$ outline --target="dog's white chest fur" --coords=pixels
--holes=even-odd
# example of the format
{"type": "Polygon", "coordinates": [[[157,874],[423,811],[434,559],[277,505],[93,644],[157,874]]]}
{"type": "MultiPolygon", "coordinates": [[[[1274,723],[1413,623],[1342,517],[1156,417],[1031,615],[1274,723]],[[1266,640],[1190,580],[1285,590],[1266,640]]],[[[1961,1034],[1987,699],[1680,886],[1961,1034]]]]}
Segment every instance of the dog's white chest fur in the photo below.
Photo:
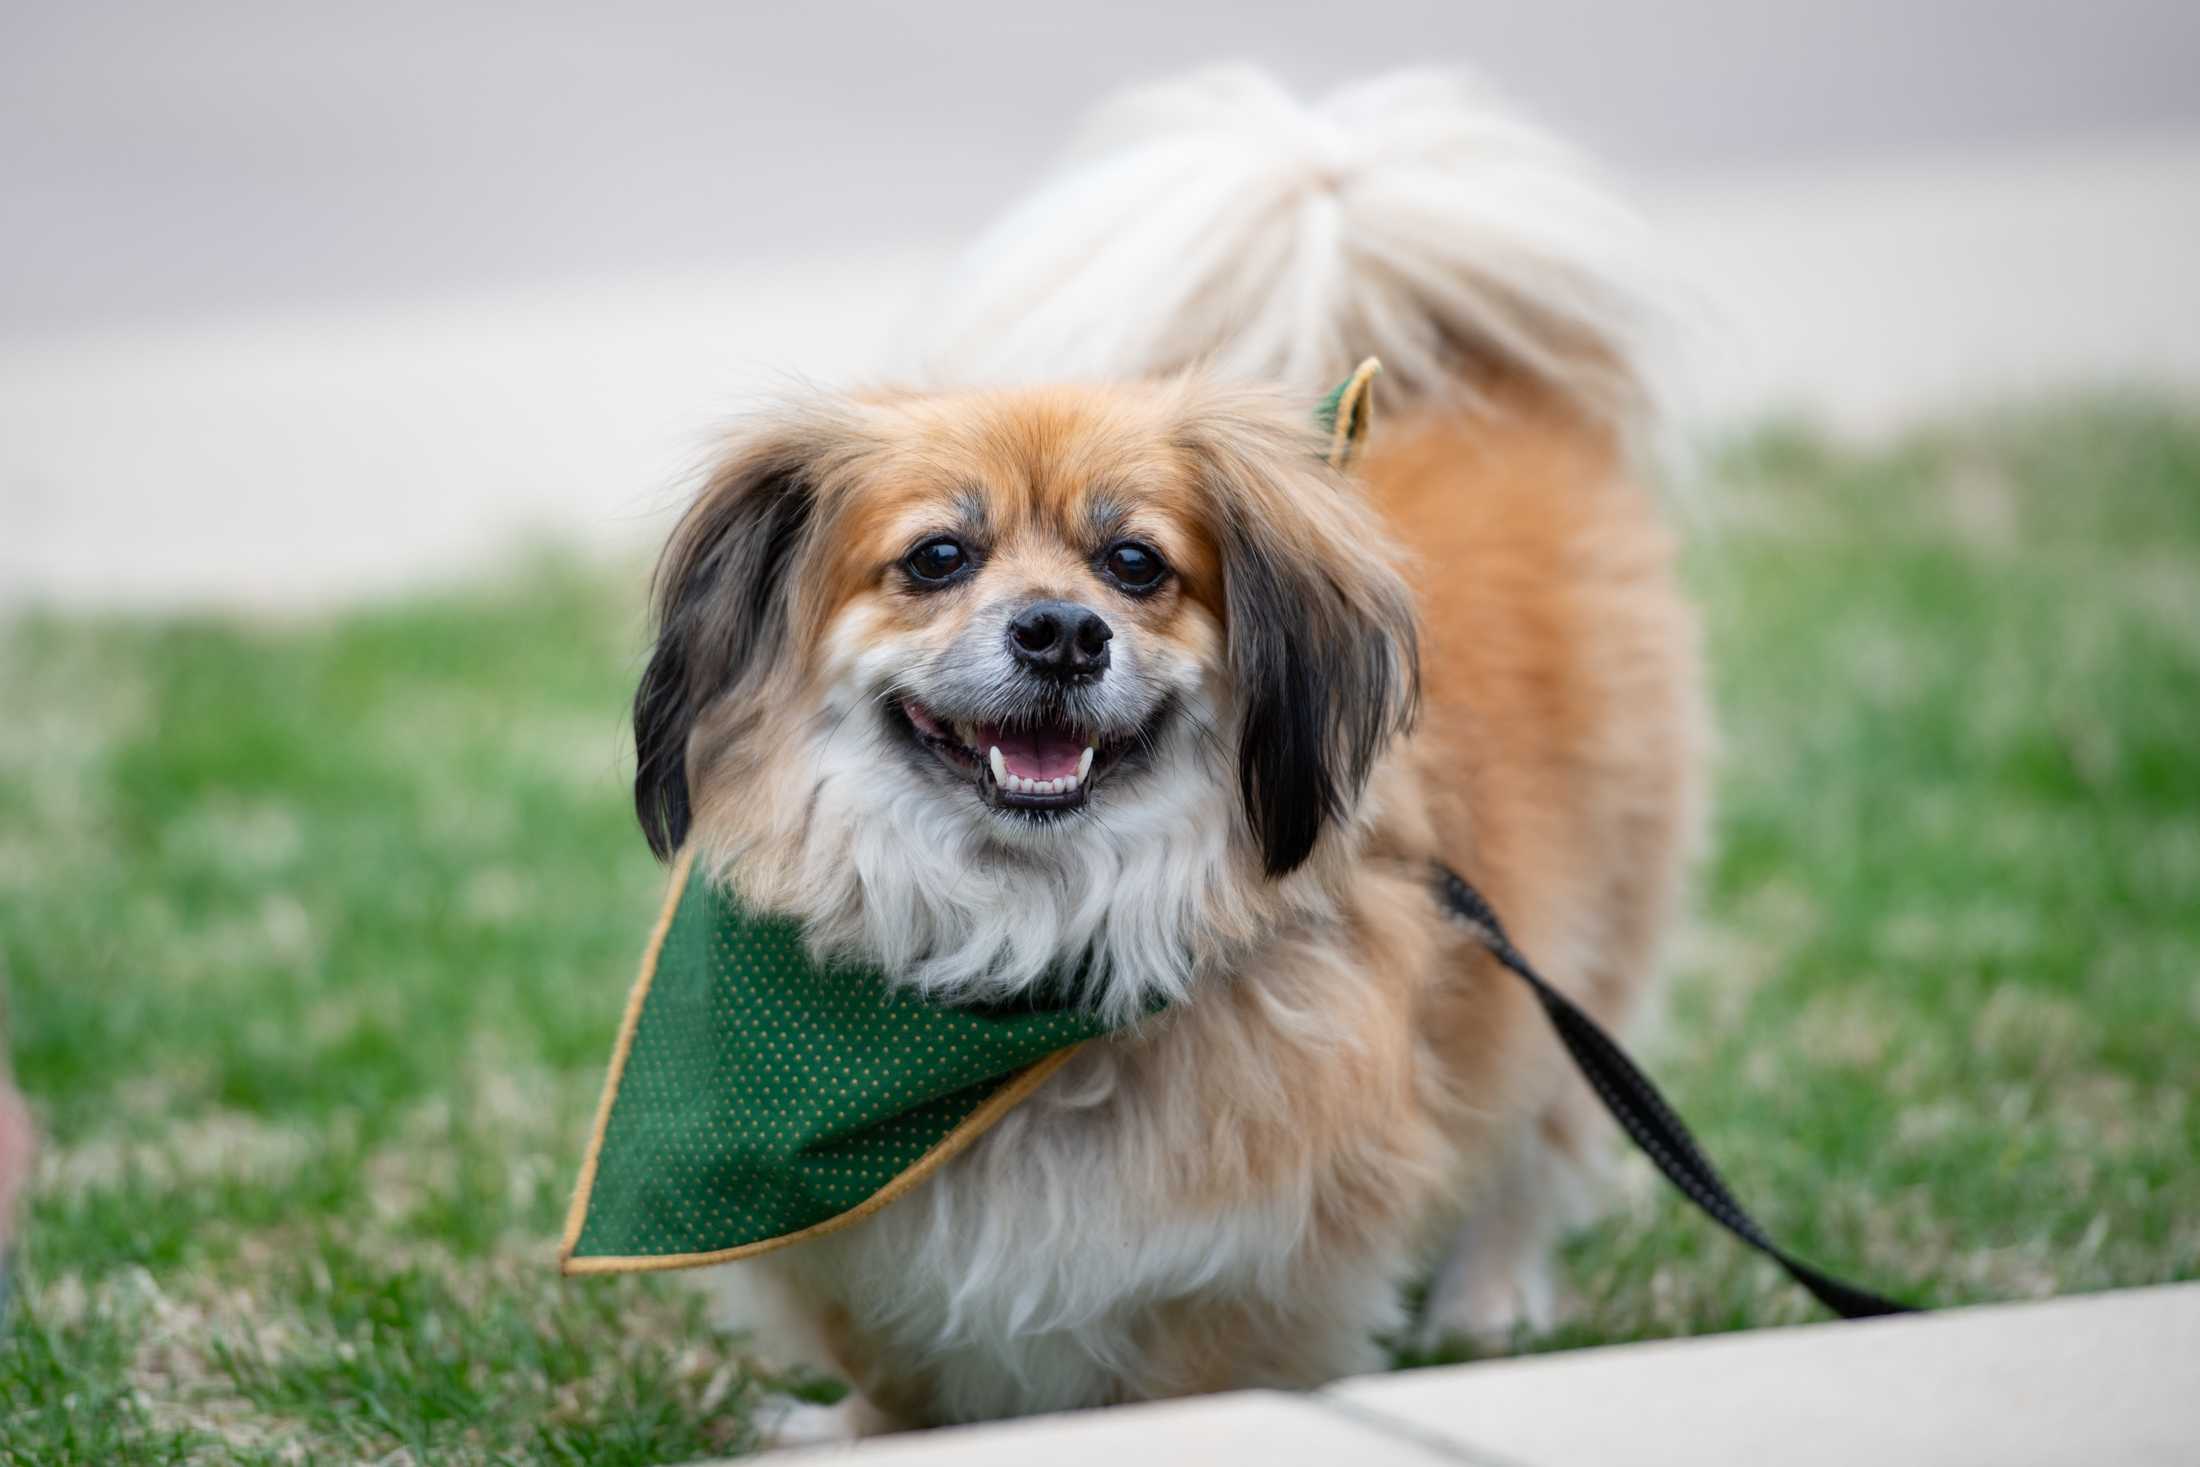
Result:
{"type": "Polygon", "coordinates": [[[760,1340],[789,1337],[774,1296],[791,1284],[800,1295],[839,1304],[869,1345],[933,1381],[933,1409],[946,1419],[974,1420],[1108,1403],[1131,1385],[1140,1394],[1164,1394],[1196,1384],[1166,1378],[1189,1362],[1156,1357],[1140,1327],[1173,1301],[1256,1299],[1306,1304],[1293,1347],[1335,1356],[1339,1328],[1361,1337],[1344,1348],[1376,1363],[1369,1326],[1395,1314],[1395,1280],[1375,1270],[1311,1258],[1307,1247],[1313,1187],[1287,1183],[1260,1200],[1172,1215],[1152,1209],[1158,1175],[1179,1160],[1168,1153],[1174,1127],[1123,1086],[1119,1067],[1105,1053],[1089,1052],[1067,1066],[1041,1093],[909,1197],[855,1227],[741,1266],[750,1276],[730,1278],[724,1294],[735,1324],[752,1327],[760,1340]]]}

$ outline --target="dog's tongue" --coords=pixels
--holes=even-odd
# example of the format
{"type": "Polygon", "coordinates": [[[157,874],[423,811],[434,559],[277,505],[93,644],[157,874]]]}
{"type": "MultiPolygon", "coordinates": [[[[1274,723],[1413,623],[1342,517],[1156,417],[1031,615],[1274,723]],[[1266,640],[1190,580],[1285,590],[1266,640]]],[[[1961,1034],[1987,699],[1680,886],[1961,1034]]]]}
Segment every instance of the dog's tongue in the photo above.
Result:
{"type": "Polygon", "coordinates": [[[1006,772],[1025,779],[1048,780],[1076,774],[1085,746],[1084,742],[1066,727],[1009,730],[994,724],[981,724],[978,731],[981,746],[999,747],[1006,772]]]}

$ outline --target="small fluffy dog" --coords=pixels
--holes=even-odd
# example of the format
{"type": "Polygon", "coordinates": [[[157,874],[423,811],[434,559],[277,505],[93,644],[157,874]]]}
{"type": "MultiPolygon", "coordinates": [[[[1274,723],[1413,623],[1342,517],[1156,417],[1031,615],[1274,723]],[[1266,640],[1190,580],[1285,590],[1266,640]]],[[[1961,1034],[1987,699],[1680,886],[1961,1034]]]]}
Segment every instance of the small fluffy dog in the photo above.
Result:
{"type": "Polygon", "coordinates": [[[847,1229],[741,1265],[736,1295],[766,1355],[804,1353],[857,1385],[833,1429],[964,1420],[1236,1387],[1301,1387],[1380,1364],[1378,1338],[1406,1329],[1400,1286],[1434,1266],[1423,1330],[1498,1338],[1552,1316],[1549,1253],[1603,1137],[1536,1004],[1436,903],[1432,862],[1467,873],[1548,976],[1615,1028],[1640,1010],[1698,823],[1701,726],[1695,629],[1673,586],[1670,539],[1632,464],[1648,412],[1641,240],[1563,150],[1446,77],[1395,77],[1304,108],[1254,73],[1200,74],[1119,102],[1066,172],[984,240],[922,340],[931,389],[801,401],[760,420],[734,444],[668,545],[658,579],[659,640],[636,701],[639,813],[660,854],[684,846],[753,907],[798,916],[813,947],[948,1003],[1009,998],[1077,964],[1116,1017],[1169,1007],[1093,1044],[916,1193],[847,1229]],[[1313,404],[1366,354],[1384,360],[1377,428],[1347,473],[1330,468],[1313,404]]]}

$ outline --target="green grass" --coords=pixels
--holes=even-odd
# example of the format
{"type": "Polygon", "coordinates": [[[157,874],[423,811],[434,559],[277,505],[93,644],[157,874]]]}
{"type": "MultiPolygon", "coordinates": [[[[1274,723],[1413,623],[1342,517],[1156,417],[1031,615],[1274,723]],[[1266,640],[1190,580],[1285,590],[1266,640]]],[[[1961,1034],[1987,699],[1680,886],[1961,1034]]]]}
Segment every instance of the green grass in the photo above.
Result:
{"type": "MultiPolygon", "coordinates": [[[[11,988],[14,1060],[50,1140],[33,1195],[16,1312],[0,1341],[0,1461],[347,1460],[645,1462],[743,1450],[760,1377],[674,1280],[556,1281],[547,1260],[610,1035],[660,878],[632,827],[622,785],[622,703],[640,664],[639,576],[548,562],[487,588],[294,625],[35,618],[0,628],[0,972],[11,988]]],[[[1697,509],[1691,575],[1708,610],[1724,740],[1715,850],[1651,1064],[1763,1220],[1801,1252],[1886,1290],[1942,1304],[2200,1276],[2200,1110],[2189,1094],[2200,1016],[2200,415],[2138,400],[2091,399],[1967,422],[1864,453],[1778,428],[1731,447],[1697,509]]],[[[1569,1249],[1580,1318],[1533,1349],[1815,1318],[1807,1299],[1628,1164],[1618,1210],[1569,1249]]]]}

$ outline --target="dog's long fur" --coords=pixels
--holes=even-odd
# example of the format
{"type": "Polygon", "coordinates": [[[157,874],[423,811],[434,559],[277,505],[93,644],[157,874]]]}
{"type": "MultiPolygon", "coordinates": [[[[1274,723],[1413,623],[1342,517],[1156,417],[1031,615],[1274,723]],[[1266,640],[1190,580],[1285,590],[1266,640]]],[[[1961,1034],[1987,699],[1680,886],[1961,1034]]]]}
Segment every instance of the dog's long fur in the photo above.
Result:
{"type": "Polygon", "coordinates": [[[809,401],[763,416],[732,449],[667,549],[658,584],[659,641],[636,701],[639,816],[660,853],[685,843],[750,902],[799,915],[819,953],[857,959],[946,1002],[1005,997],[1081,961],[1115,1018],[1171,1006],[1092,1046],[917,1193],[859,1225],[741,1267],[766,1354],[805,1342],[858,1384],[861,1424],[961,1420],[1236,1386],[1303,1386],[1377,1363],[1375,1336],[1402,1328],[1400,1283],[1436,1264],[1425,1329],[1499,1335],[1551,1312],[1546,1253],[1601,1140],[1539,1014],[1432,900],[1431,861],[1468,871],[1546,972],[1613,1025],[1640,1009],[1698,823],[1699,697],[1693,622],[1672,588],[1668,539],[1628,457],[1651,396],[1641,354],[1647,312],[1616,213],[1543,138],[1441,78],[1394,79],[1303,109],[1253,74],[1195,76],[1116,108],[1108,137],[992,236],[931,334],[935,390],[809,401]],[[936,722],[1035,718],[1095,732],[1088,803],[1047,819],[1006,809],[921,731],[936,722]],[[1114,630],[1104,675],[1043,685],[1019,670],[1003,629],[1038,597],[1094,608],[1114,630]],[[1326,466],[1311,400],[1367,352],[1389,366],[1375,436],[1347,477],[1326,466]],[[936,589],[907,568],[912,548],[945,534],[971,553],[960,579],[936,589]],[[1132,540],[1171,569],[1143,595],[1108,577],[1110,546],[1132,540]]]}

